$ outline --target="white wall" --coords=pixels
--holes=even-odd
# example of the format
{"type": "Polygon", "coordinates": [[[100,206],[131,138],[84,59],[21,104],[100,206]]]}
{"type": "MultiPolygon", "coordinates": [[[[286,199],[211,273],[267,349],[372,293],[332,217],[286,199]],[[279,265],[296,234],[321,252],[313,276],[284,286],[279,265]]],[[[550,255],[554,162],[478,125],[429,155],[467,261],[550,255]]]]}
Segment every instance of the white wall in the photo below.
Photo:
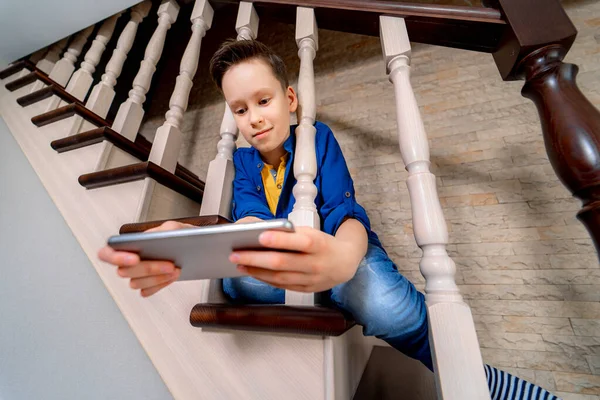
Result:
{"type": "Polygon", "coordinates": [[[0,0],[0,68],[15,60],[100,21],[141,1],[139,0],[104,0],[100,1],[84,0],[61,0],[57,1],[39,0],[0,0]]]}
{"type": "Polygon", "coordinates": [[[169,392],[68,227],[3,121],[0,117],[0,400],[64,400],[173,399],[169,392]]]}

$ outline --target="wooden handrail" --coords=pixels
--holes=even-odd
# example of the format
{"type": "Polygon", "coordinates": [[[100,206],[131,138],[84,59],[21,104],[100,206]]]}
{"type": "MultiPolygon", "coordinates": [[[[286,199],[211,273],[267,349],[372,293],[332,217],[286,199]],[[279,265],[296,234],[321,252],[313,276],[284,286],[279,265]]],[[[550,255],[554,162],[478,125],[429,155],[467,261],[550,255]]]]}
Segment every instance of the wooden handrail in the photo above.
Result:
{"type": "MultiPolygon", "coordinates": [[[[302,7],[323,8],[347,10],[383,14],[391,16],[406,17],[423,17],[485,22],[500,24],[505,24],[501,13],[498,9],[487,7],[453,6],[448,5],[422,4],[381,0],[254,0],[253,3],[262,4],[269,4],[290,5],[302,7]]],[[[240,3],[236,0],[216,0],[217,3],[240,3]]]]}
{"type": "MultiPolygon", "coordinates": [[[[262,19],[289,24],[295,24],[296,8],[300,6],[314,8],[319,28],[343,32],[379,37],[379,16],[385,15],[405,18],[411,41],[415,42],[488,53],[494,53],[500,45],[500,40],[508,26],[503,14],[497,8],[485,7],[448,6],[402,2],[395,2],[391,0],[257,0],[253,3],[262,19]]],[[[213,0],[221,9],[228,8],[233,12],[241,0],[213,0]]]]}

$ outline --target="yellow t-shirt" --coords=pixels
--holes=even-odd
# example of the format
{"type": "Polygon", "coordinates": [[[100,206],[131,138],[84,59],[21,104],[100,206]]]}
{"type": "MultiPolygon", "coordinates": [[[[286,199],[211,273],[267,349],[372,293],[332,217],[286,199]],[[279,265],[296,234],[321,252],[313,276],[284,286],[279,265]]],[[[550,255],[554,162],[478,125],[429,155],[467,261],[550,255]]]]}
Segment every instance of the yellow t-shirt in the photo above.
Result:
{"type": "Polygon", "coordinates": [[[266,163],[261,171],[261,175],[264,187],[266,197],[269,208],[274,215],[276,214],[276,210],[283,186],[287,162],[289,153],[287,153],[281,157],[281,163],[276,171],[273,166],[266,163]]]}

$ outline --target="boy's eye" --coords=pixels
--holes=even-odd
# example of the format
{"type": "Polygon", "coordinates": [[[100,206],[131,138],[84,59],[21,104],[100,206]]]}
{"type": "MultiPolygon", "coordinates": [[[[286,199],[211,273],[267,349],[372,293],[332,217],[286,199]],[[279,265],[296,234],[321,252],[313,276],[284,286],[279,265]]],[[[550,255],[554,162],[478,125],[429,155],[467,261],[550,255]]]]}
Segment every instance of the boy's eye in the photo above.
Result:
{"type": "Polygon", "coordinates": [[[244,109],[239,108],[241,109],[237,109],[233,112],[238,115],[242,115],[247,111],[244,109]]]}
{"type": "Polygon", "coordinates": [[[265,99],[261,99],[259,102],[259,105],[265,105],[269,103],[270,99],[268,98],[263,98],[265,99]]]}

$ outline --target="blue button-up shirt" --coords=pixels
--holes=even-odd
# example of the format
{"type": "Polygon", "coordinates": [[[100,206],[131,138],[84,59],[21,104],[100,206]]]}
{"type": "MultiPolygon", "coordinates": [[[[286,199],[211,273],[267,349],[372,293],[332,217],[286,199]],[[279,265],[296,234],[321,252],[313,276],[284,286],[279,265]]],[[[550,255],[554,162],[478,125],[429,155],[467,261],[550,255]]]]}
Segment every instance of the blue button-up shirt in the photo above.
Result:
{"type": "MultiPolygon", "coordinates": [[[[328,126],[320,122],[315,122],[316,132],[315,143],[317,163],[317,176],[314,182],[317,188],[318,192],[315,202],[321,222],[321,230],[334,236],[339,227],[346,218],[354,218],[363,224],[368,234],[370,243],[382,247],[375,233],[371,231],[370,222],[365,209],[356,202],[353,182],[340,147],[331,130],[328,126]]],[[[292,211],[295,201],[292,191],[296,181],[291,171],[293,167],[295,143],[295,126],[291,126],[291,134],[284,144],[284,148],[290,155],[285,174],[284,182],[275,215],[270,210],[267,202],[261,174],[264,164],[258,151],[252,147],[238,149],[234,154],[235,178],[233,184],[233,192],[232,215],[234,221],[247,216],[254,216],[264,220],[279,218],[287,218],[292,211]]]]}

